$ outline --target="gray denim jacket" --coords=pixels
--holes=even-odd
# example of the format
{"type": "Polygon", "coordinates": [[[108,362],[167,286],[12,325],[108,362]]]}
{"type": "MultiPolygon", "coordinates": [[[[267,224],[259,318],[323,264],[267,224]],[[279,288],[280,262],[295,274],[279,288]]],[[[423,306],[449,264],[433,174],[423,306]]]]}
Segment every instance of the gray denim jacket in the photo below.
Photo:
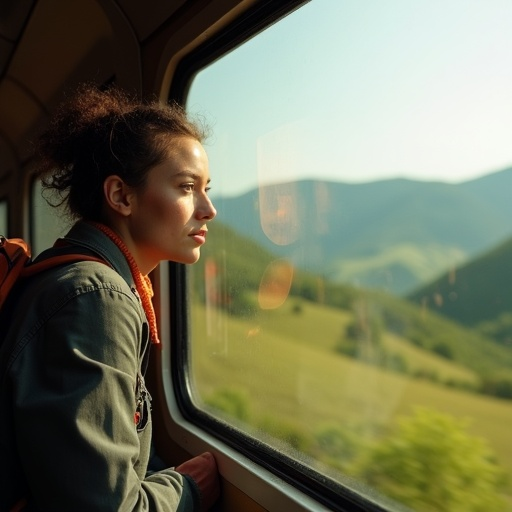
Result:
{"type": "Polygon", "coordinates": [[[144,360],[149,344],[149,329],[126,259],[111,240],[91,225],[79,221],[65,237],[69,242],[86,248],[99,255],[111,265],[85,261],[57,267],[34,277],[22,292],[10,317],[4,321],[2,337],[7,332],[0,353],[0,438],[2,450],[0,468],[0,512],[10,509],[13,500],[21,494],[29,497],[28,511],[194,511],[199,509],[198,489],[191,480],[170,469],[147,473],[151,442],[151,424],[149,396],[146,392],[143,375],[144,360]]]}

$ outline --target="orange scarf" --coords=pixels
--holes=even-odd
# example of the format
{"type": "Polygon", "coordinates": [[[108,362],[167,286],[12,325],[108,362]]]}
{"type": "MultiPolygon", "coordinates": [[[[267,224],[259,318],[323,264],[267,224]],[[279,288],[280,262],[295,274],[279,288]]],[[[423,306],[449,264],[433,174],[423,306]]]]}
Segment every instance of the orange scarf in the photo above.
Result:
{"type": "Polygon", "coordinates": [[[120,237],[112,230],[103,224],[95,222],[91,222],[92,225],[101,231],[111,239],[122,252],[128,262],[135,285],[143,306],[150,329],[150,336],[153,344],[160,344],[155,313],[152,302],[153,292],[152,284],[150,278],[142,275],[133,257],[128,248],[120,237]]]}

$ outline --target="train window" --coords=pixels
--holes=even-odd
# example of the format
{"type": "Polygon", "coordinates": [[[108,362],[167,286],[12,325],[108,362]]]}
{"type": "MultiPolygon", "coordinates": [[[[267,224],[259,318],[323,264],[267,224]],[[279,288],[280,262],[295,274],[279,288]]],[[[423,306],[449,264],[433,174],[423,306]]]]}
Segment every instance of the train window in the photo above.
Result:
{"type": "Polygon", "coordinates": [[[55,208],[49,205],[45,198],[45,192],[39,179],[32,182],[30,210],[30,224],[31,234],[30,238],[32,251],[33,255],[35,256],[45,249],[52,246],[57,238],[66,234],[71,224],[71,220],[62,215],[62,213],[55,208]]]}
{"type": "Polygon", "coordinates": [[[494,0],[437,0],[373,2],[318,0],[307,4],[196,73],[186,100],[188,110],[207,118],[214,131],[208,145],[214,202],[219,214],[210,227],[200,263],[187,269],[190,318],[188,325],[189,409],[215,424],[216,435],[245,435],[249,445],[299,464],[312,478],[335,483],[384,503],[383,508],[446,511],[511,510],[512,494],[512,303],[510,269],[512,258],[512,145],[511,2],[494,0]]]}
{"type": "Polygon", "coordinates": [[[9,232],[8,231],[8,202],[5,200],[0,200],[0,234],[5,235],[3,236],[8,236],[9,232]]]}

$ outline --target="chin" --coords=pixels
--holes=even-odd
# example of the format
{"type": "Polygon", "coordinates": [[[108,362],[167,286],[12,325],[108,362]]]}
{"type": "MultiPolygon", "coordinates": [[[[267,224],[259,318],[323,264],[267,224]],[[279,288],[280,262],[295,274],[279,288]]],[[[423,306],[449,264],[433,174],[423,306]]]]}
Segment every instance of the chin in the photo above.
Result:
{"type": "Polygon", "coordinates": [[[197,262],[200,258],[200,252],[198,251],[191,254],[183,255],[183,254],[178,257],[172,258],[171,257],[171,261],[174,261],[178,263],[187,264],[193,264],[197,262]]]}

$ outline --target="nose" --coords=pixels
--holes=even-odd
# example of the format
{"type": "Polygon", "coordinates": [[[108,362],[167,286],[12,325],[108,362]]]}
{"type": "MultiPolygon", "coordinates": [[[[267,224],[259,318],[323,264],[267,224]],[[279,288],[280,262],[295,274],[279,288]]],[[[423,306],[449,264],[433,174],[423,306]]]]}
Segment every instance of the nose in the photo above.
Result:
{"type": "Polygon", "coordinates": [[[212,220],[216,216],[217,212],[210,198],[206,194],[201,203],[198,207],[198,214],[201,219],[212,220]]]}

